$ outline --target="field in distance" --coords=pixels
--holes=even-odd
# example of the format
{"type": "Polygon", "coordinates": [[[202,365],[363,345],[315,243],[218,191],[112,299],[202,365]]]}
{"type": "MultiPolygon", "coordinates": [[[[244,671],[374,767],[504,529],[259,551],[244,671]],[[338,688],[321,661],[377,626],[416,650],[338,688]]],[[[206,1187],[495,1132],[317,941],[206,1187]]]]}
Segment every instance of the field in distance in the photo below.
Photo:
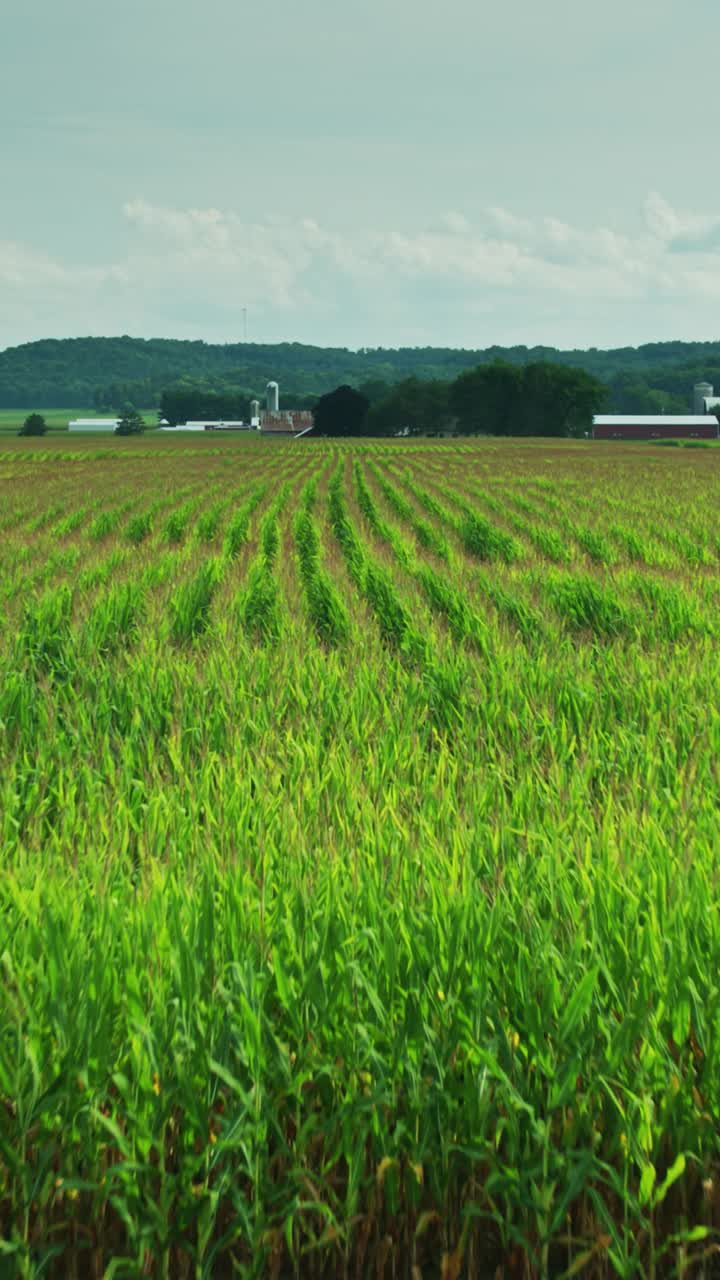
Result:
{"type": "MultiPolygon", "coordinates": [[[[44,416],[48,429],[48,433],[63,432],[67,434],[67,426],[69,421],[76,418],[99,418],[110,417],[114,415],[91,409],[16,409],[0,409],[0,436],[17,434],[30,413],[37,412],[44,416]]],[[[157,409],[140,410],[149,428],[157,426],[157,409]]]]}
{"type": "Polygon", "coordinates": [[[655,1277],[712,1274],[719,1216],[720,1024],[719,814],[720,688],[720,454],[712,451],[554,441],[336,442],[152,438],[126,441],[7,440],[0,449],[0,835],[0,1251],[15,1276],[300,1277],[655,1277]]]}

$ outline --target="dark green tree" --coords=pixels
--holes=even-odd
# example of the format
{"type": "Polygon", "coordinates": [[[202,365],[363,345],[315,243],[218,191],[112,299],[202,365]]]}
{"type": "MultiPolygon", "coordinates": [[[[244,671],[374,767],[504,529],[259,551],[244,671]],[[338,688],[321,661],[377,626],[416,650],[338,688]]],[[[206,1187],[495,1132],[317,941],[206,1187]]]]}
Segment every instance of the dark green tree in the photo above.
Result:
{"type": "Polygon", "coordinates": [[[372,378],[360,382],[357,388],[359,392],[367,397],[371,407],[373,407],[386,397],[391,390],[391,386],[387,381],[377,378],[372,378]]]}
{"type": "Polygon", "coordinates": [[[465,434],[485,433],[496,435],[507,435],[516,434],[518,430],[518,414],[522,392],[523,368],[503,361],[497,360],[490,364],[481,366],[460,375],[450,387],[450,406],[457,418],[458,430],[465,434]]]}
{"type": "Polygon", "coordinates": [[[424,381],[416,378],[410,378],[402,381],[389,390],[381,400],[370,408],[367,420],[367,433],[373,435],[414,434],[427,434],[445,429],[452,423],[449,405],[449,384],[439,380],[424,381]]]}
{"type": "Polygon", "coordinates": [[[458,418],[458,429],[465,434],[485,433],[495,435],[555,436],[562,437],[581,435],[591,427],[593,414],[603,406],[607,389],[597,378],[583,370],[546,361],[536,361],[523,366],[498,361],[461,374],[450,387],[450,404],[458,418]]]}
{"type": "Polygon", "coordinates": [[[522,372],[522,401],[515,434],[558,437],[581,436],[591,428],[593,416],[606,403],[607,387],[591,374],[583,370],[545,361],[528,364],[522,372]]]}
{"type": "Polygon", "coordinates": [[[363,432],[369,406],[368,398],[348,385],[344,385],[321,397],[314,406],[314,434],[328,436],[360,436],[363,432]]]}
{"type": "Polygon", "coordinates": [[[41,414],[36,413],[32,413],[26,417],[22,427],[18,433],[21,436],[41,436],[47,433],[47,425],[45,419],[41,414]]]}
{"type": "Polygon", "coordinates": [[[142,417],[132,404],[128,403],[123,406],[121,411],[118,423],[115,430],[115,434],[124,436],[142,433],[145,429],[146,425],[142,417]]]}

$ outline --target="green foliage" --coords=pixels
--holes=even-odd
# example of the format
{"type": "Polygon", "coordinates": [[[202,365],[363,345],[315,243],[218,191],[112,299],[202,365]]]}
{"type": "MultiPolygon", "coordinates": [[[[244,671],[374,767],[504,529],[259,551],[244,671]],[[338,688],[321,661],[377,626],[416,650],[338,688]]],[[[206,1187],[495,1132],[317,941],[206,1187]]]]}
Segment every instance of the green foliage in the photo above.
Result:
{"type": "Polygon", "coordinates": [[[558,612],[573,629],[586,629],[605,637],[617,635],[628,629],[631,624],[631,613],[621,601],[612,586],[598,581],[587,575],[569,574],[562,578],[555,576],[548,579],[546,592],[558,612]]]}
{"type": "Polygon", "coordinates": [[[29,449],[14,439],[1,451],[0,808],[0,1272],[21,1276],[394,1276],[687,1277],[713,1268],[720,1037],[717,777],[720,577],[714,463],[641,448],[619,466],[571,444],[357,442],[197,447],[129,440],[115,450],[29,449]]]}
{"type": "Polygon", "coordinates": [[[226,559],[235,559],[248,539],[252,514],[262,501],[266,491],[267,485],[262,483],[249,499],[239,507],[231,517],[226,528],[223,546],[223,554],[226,559]]]}
{"type": "Polygon", "coordinates": [[[314,419],[314,434],[321,436],[358,436],[363,434],[369,405],[368,399],[361,393],[347,385],[342,385],[321,397],[313,407],[314,419]]]}
{"type": "Polygon", "coordinates": [[[145,422],[141,415],[131,403],[126,403],[121,409],[114,435],[122,436],[128,436],[140,434],[145,431],[145,422]]]}
{"type": "Polygon", "coordinates": [[[41,436],[46,434],[47,430],[47,426],[45,418],[41,415],[37,413],[32,413],[25,418],[23,425],[18,433],[21,436],[41,436]]]}
{"type": "Polygon", "coordinates": [[[200,512],[195,529],[195,535],[200,542],[210,543],[216,540],[223,512],[223,502],[216,502],[205,511],[200,512]]]}
{"type": "Polygon", "coordinates": [[[170,512],[162,528],[161,536],[170,545],[180,543],[184,538],[195,507],[193,503],[187,503],[170,512]]]}
{"type": "Polygon", "coordinates": [[[499,558],[507,562],[517,558],[517,545],[512,537],[494,526],[483,516],[467,509],[462,518],[459,531],[465,550],[479,559],[488,560],[499,558]]]}
{"type": "Polygon", "coordinates": [[[269,564],[264,560],[253,566],[248,580],[248,584],[241,598],[239,612],[242,625],[249,636],[261,643],[275,642],[279,639],[282,625],[277,582],[273,576],[269,564]]]}
{"type": "Polygon", "coordinates": [[[450,389],[450,406],[457,417],[459,429],[466,434],[479,432],[494,435],[560,436],[580,435],[591,429],[593,414],[600,410],[606,398],[606,389],[599,380],[583,370],[547,361],[539,361],[517,367],[504,362],[482,365],[459,376],[450,389]]]}
{"type": "Polygon", "coordinates": [[[105,656],[123,648],[138,638],[144,614],[144,593],[140,584],[133,582],[121,582],[112,585],[95,603],[89,620],[88,627],[91,644],[95,650],[105,656]]]}
{"type": "Polygon", "coordinates": [[[387,391],[386,395],[374,404],[367,418],[367,435],[381,435],[433,433],[453,425],[449,402],[450,387],[447,382],[432,379],[424,380],[414,377],[402,381],[387,391]]]}
{"type": "Polygon", "coordinates": [[[131,516],[125,528],[125,539],[134,545],[139,545],[149,535],[152,525],[152,516],[150,512],[139,512],[131,516]]]}
{"type": "Polygon", "coordinates": [[[321,568],[321,550],[320,541],[309,503],[314,489],[314,482],[310,482],[313,490],[306,488],[306,503],[297,514],[294,523],[294,533],[300,574],[305,594],[308,615],[319,638],[327,644],[334,645],[345,643],[349,634],[349,619],[346,607],[330,576],[321,568]]]}
{"type": "Polygon", "coordinates": [[[687,411],[692,385],[703,378],[720,384],[720,344],[669,342],[607,350],[560,350],[550,347],[492,347],[482,350],[430,348],[368,349],[319,348],[296,343],[215,345],[197,341],[121,337],[45,340],[10,348],[0,354],[0,408],[35,404],[42,408],[72,408],[94,404],[99,411],[111,411],[127,400],[147,406],[160,403],[162,393],[195,397],[181,406],[180,416],[173,417],[173,400],[167,399],[165,416],[171,421],[184,421],[186,417],[245,417],[249,399],[261,392],[269,377],[277,378],[297,407],[312,407],[308,401],[343,383],[357,387],[374,406],[381,401],[387,387],[408,380],[448,383],[464,371],[501,362],[515,369],[533,363],[549,362],[588,372],[609,386],[608,411],[635,413],[687,411]]]}
{"type": "Polygon", "coordinates": [[[170,603],[170,634],[174,642],[181,644],[195,640],[205,632],[210,624],[210,608],[220,580],[220,568],[218,560],[210,560],[203,564],[194,576],[182,583],[173,594],[170,603]]]}

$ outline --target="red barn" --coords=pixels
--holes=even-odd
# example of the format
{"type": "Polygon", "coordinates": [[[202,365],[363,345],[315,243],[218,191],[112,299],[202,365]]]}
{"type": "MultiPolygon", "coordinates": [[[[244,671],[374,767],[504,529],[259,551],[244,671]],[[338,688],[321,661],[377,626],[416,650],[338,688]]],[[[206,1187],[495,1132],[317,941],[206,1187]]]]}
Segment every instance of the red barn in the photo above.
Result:
{"type": "Polygon", "coordinates": [[[593,422],[593,439],[616,440],[700,439],[717,439],[719,434],[718,418],[713,414],[679,415],[669,413],[664,415],[595,415],[593,422]]]}
{"type": "Polygon", "coordinates": [[[287,435],[295,435],[309,430],[313,425],[314,419],[312,411],[304,410],[285,410],[274,412],[262,411],[260,418],[260,429],[262,433],[269,433],[287,435]]]}

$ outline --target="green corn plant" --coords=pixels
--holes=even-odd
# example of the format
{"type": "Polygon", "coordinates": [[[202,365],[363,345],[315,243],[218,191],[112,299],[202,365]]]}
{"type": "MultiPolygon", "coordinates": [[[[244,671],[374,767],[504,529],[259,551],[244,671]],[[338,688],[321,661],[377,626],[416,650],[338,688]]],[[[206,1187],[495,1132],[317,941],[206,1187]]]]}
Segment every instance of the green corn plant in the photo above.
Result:
{"type": "Polygon", "coordinates": [[[215,558],[204,563],[195,575],[181,584],[172,595],[170,603],[170,636],[177,643],[187,643],[198,638],[207,630],[211,620],[210,612],[213,599],[220,581],[221,567],[215,558]]]}
{"type": "Polygon", "coordinates": [[[303,1276],[522,1276],[539,1280],[710,1276],[717,1260],[716,1199],[720,932],[717,917],[718,572],[714,452],[697,462],[678,450],[596,450],[589,442],[479,440],[146,440],[79,449],[51,439],[32,458],[12,440],[0,446],[0,484],[13,512],[0,548],[0,841],[0,1274],[11,1276],[303,1276]],[[459,530],[475,507],[517,542],[515,557],[463,555],[459,530]],[[603,536],[620,564],[589,563],[574,534],[581,527],[603,536]],[[194,512],[178,545],[165,544],[163,524],[180,505],[194,512]],[[150,513],[140,555],[125,534],[130,517],[150,513]],[[88,509],[61,547],[55,529],[88,509]],[[646,558],[615,527],[637,535],[646,558]]]}
{"type": "Polygon", "coordinates": [[[349,634],[349,620],[347,610],[341,597],[328,574],[322,570],[320,558],[320,541],[312,514],[312,507],[315,495],[313,481],[312,488],[306,488],[302,507],[296,516],[294,524],[294,535],[297,552],[299,571],[303,586],[309,618],[319,638],[328,644],[335,645],[346,642],[349,634]]]}
{"type": "Polygon", "coordinates": [[[546,594],[559,615],[574,629],[585,629],[606,636],[618,635],[632,627],[632,613],[609,584],[605,584],[587,575],[569,573],[563,576],[557,575],[548,579],[546,585],[546,594]]]}
{"type": "Polygon", "coordinates": [[[149,512],[138,513],[131,517],[125,528],[125,539],[132,544],[137,546],[147,538],[151,530],[152,524],[152,518],[149,512]]]}

